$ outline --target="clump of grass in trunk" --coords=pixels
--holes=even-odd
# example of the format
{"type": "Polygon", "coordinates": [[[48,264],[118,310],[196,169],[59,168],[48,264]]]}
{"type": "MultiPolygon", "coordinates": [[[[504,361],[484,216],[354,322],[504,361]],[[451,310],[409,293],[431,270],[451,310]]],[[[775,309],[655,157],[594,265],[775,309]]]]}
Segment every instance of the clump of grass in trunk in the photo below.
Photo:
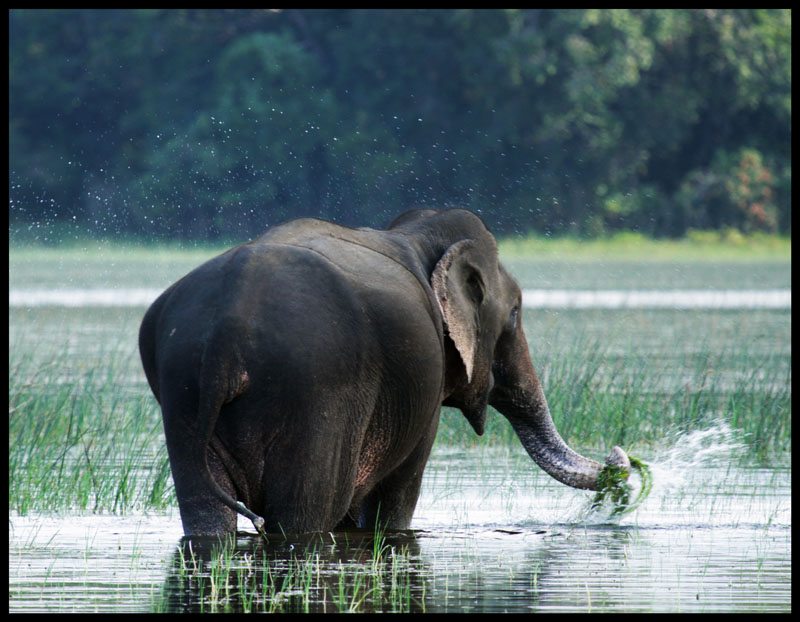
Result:
{"type": "Polygon", "coordinates": [[[629,473],[618,466],[612,465],[605,465],[599,476],[600,489],[596,494],[589,508],[590,512],[598,510],[604,505],[610,503],[611,509],[609,517],[619,517],[631,512],[640,506],[648,496],[652,488],[653,479],[649,468],[644,462],[637,458],[629,455],[631,466],[639,475],[642,483],[632,500],[631,497],[634,491],[629,481],[629,473]]]}

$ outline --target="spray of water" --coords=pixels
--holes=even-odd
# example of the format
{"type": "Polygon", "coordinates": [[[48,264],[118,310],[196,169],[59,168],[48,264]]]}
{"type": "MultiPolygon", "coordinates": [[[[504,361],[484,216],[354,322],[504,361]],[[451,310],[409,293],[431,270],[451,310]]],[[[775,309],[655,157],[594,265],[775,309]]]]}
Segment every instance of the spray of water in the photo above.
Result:
{"type": "Polygon", "coordinates": [[[652,466],[657,475],[663,474],[675,481],[698,467],[723,466],[739,459],[746,449],[742,431],[733,429],[727,421],[722,418],[718,418],[710,423],[708,427],[687,432],[678,432],[667,437],[655,457],[652,466]]]}
{"type": "Polygon", "coordinates": [[[634,512],[652,495],[656,500],[675,493],[691,482],[690,476],[699,468],[729,465],[738,461],[746,447],[741,431],[734,430],[726,420],[720,418],[711,422],[708,426],[697,430],[676,432],[668,435],[658,445],[659,449],[654,452],[652,460],[645,461],[630,455],[632,471],[627,479],[620,473],[608,468],[602,474],[603,488],[581,508],[575,518],[577,522],[594,524],[617,523],[621,518],[634,512]]]}

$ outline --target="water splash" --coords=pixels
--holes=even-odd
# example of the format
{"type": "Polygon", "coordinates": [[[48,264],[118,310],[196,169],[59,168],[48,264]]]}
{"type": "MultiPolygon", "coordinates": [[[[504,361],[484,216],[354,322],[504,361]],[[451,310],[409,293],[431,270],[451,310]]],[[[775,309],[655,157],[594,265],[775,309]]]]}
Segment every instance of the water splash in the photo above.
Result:
{"type": "Polygon", "coordinates": [[[747,446],[743,439],[743,432],[733,429],[725,419],[719,418],[710,423],[709,427],[688,432],[678,432],[667,437],[667,441],[654,459],[653,467],[673,478],[678,477],[699,467],[724,466],[736,461],[742,456],[747,446]]]}
{"type": "Polygon", "coordinates": [[[726,467],[737,463],[746,450],[741,431],[733,429],[726,420],[720,418],[711,422],[708,427],[687,432],[679,431],[666,437],[650,461],[649,451],[643,451],[648,459],[647,463],[630,456],[632,466],[636,466],[627,481],[610,472],[603,488],[580,509],[574,520],[581,523],[599,524],[616,523],[626,516],[635,512],[650,499],[654,503],[662,504],[664,498],[676,496],[694,483],[693,475],[699,470],[726,467]]]}

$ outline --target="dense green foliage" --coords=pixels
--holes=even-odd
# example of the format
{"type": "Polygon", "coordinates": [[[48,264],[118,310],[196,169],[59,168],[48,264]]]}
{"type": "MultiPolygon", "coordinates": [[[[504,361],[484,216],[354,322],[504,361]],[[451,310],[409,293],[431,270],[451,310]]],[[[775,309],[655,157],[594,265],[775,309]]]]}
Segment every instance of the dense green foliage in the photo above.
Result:
{"type": "Polygon", "coordinates": [[[419,205],[458,205],[479,211],[496,233],[527,232],[595,234],[631,229],[654,235],[681,235],[690,228],[791,231],[791,11],[778,10],[202,10],[15,10],[10,12],[10,233],[52,225],[94,235],[132,234],[153,237],[211,238],[252,236],[277,221],[303,215],[330,218],[349,224],[385,226],[400,210],[419,205]]]}

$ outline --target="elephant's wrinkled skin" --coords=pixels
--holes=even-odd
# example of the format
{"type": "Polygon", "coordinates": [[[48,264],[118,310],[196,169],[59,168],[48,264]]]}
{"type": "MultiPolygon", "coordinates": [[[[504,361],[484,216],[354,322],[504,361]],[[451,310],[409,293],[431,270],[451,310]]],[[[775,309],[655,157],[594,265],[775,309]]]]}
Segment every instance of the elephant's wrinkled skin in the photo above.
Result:
{"type": "MultiPolygon", "coordinates": [[[[417,501],[423,472],[437,429],[441,404],[459,407],[479,435],[483,433],[488,403],[506,415],[531,457],[552,476],[570,486],[595,489],[602,465],[578,455],[566,446],[554,428],[521,326],[519,287],[498,262],[496,241],[478,217],[465,210],[416,210],[402,214],[387,230],[351,229],[311,218],[288,222],[205,263],[166,290],[147,311],[140,328],[140,350],[148,382],[161,406],[168,451],[185,534],[213,534],[235,531],[238,511],[268,532],[309,532],[353,525],[372,526],[377,517],[390,528],[408,527],[417,501]]],[[[627,456],[615,447],[608,462],[627,467],[627,456]]]]}

